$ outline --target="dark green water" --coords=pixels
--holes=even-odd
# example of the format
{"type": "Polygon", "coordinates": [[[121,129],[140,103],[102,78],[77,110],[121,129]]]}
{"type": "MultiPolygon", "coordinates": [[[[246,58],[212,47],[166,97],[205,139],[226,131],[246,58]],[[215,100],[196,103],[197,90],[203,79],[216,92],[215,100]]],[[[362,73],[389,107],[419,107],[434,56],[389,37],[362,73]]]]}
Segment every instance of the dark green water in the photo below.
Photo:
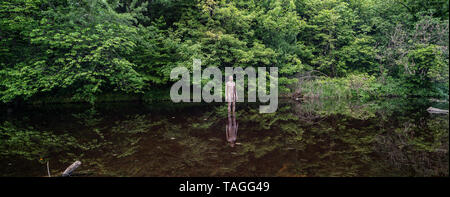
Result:
{"type": "Polygon", "coordinates": [[[34,106],[7,109],[3,107],[0,119],[0,176],[47,176],[47,161],[52,175],[58,176],[73,162],[78,160],[83,163],[73,176],[292,176],[296,177],[349,176],[448,176],[449,147],[448,142],[449,126],[448,115],[429,114],[426,109],[431,106],[448,109],[448,103],[435,103],[425,100],[391,99],[367,103],[339,100],[314,100],[301,102],[289,101],[281,101],[277,112],[272,114],[258,114],[258,105],[242,104],[237,106],[236,119],[228,119],[226,106],[222,104],[187,104],[159,103],[152,104],[134,103],[112,103],[100,104],[93,107],[81,104],[34,106]],[[237,133],[235,143],[228,143],[226,128],[233,128],[237,133]]]}

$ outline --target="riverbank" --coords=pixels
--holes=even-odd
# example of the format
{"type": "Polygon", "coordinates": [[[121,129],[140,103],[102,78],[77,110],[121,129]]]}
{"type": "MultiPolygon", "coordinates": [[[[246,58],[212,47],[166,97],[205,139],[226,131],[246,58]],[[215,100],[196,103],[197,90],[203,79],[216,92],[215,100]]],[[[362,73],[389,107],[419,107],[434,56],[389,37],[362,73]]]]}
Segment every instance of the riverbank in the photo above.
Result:
{"type": "Polygon", "coordinates": [[[294,86],[295,92],[292,96],[295,98],[318,98],[327,99],[334,98],[357,99],[364,101],[383,98],[427,98],[448,101],[448,86],[438,86],[435,84],[431,84],[430,87],[413,87],[414,84],[410,84],[388,77],[383,79],[373,76],[365,74],[351,74],[346,77],[338,78],[319,77],[309,80],[300,81],[299,85],[295,87],[294,86]]]}
{"type": "MultiPolygon", "coordinates": [[[[431,85],[427,88],[414,88],[409,84],[402,83],[401,81],[389,77],[382,79],[371,75],[363,74],[351,74],[347,76],[339,78],[331,78],[322,76],[306,80],[299,78],[298,82],[279,89],[287,89],[291,92],[279,91],[278,99],[291,99],[295,100],[308,99],[356,99],[362,101],[370,101],[375,99],[394,98],[424,98],[448,102],[448,86],[435,86],[431,85]]],[[[89,103],[93,104],[97,103],[120,102],[132,102],[136,101],[149,103],[163,101],[171,101],[170,96],[170,87],[160,87],[138,93],[110,92],[98,93],[91,102],[84,98],[75,98],[69,95],[63,95],[56,93],[50,93],[37,95],[32,97],[27,100],[16,100],[2,105],[11,105],[30,104],[35,105],[65,103],[89,103]]]]}

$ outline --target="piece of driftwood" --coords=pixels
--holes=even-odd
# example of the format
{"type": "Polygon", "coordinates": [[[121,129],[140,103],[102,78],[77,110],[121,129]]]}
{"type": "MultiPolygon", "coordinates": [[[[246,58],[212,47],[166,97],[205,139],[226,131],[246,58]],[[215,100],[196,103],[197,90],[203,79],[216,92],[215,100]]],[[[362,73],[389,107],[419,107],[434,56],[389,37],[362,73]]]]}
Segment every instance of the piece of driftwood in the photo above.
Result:
{"type": "Polygon", "coordinates": [[[81,164],[81,162],[80,161],[76,161],[68,167],[62,174],[62,177],[66,177],[71,175],[71,173],[77,169],[81,164]]]}
{"type": "Polygon", "coordinates": [[[49,168],[49,161],[47,161],[47,167],[48,177],[52,177],[51,176],[49,168]]]}
{"type": "Polygon", "coordinates": [[[430,107],[426,110],[430,113],[443,114],[448,114],[449,112],[449,110],[444,110],[432,107],[430,107]]]}
{"type": "Polygon", "coordinates": [[[449,101],[447,100],[438,100],[440,99],[430,98],[432,99],[428,99],[433,102],[444,103],[449,101]]]}

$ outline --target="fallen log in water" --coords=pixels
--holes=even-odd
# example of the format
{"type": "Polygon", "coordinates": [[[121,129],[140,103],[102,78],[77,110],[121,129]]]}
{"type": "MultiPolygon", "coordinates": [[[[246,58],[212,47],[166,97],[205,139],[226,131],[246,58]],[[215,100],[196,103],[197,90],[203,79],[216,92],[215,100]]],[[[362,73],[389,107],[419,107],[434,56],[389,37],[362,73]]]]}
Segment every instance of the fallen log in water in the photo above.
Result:
{"type": "Polygon", "coordinates": [[[47,161],[47,167],[48,177],[52,177],[51,176],[49,168],[49,161],[47,161]]]}
{"type": "Polygon", "coordinates": [[[444,103],[449,101],[447,100],[438,100],[440,99],[430,98],[432,99],[428,99],[433,102],[444,103]]]}
{"type": "Polygon", "coordinates": [[[430,113],[444,114],[442,113],[448,114],[449,112],[449,110],[444,110],[436,108],[430,107],[426,110],[430,113]]]}
{"type": "Polygon", "coordinates": [[[80,161],[76,161],[71,165],[62,173],[62,177],[66,177],[71,175],[73,171],[75,171],[81,164],[81,162],[80,161]]]}

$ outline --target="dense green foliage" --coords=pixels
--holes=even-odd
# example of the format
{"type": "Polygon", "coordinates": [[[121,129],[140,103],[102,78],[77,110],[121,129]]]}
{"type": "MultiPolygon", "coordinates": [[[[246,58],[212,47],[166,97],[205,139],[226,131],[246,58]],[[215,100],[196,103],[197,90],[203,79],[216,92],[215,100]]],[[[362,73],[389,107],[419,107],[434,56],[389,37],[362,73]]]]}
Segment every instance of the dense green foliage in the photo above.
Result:
{"type": "Polygon", "coordinates": [[[298,83],[298,75],[312,70],[319,71],[327,76],[326,80],[335,81],[344,92],[353,87],[344,85],[348,77],[369,77],[372,84],[367,84],[372,94],[379,96],[415,96],[448,97],[448,50],[449,0],[422,1],[418,0],[273,0],[148,0],[6,0],[0,2],[0,100],[5,103],[34,99],[41,100],[50,96],[94,103],[103,94],[139,95],[148,99],[160,96],[172,83],[169,78],[171,69],[177,66],[191,67],[193,58],[201,58],[203,66],[232,67],[266,67],[275,66],[279,68],[280,91],[284,93],[293,92],[292,85],[298,83]]]}

